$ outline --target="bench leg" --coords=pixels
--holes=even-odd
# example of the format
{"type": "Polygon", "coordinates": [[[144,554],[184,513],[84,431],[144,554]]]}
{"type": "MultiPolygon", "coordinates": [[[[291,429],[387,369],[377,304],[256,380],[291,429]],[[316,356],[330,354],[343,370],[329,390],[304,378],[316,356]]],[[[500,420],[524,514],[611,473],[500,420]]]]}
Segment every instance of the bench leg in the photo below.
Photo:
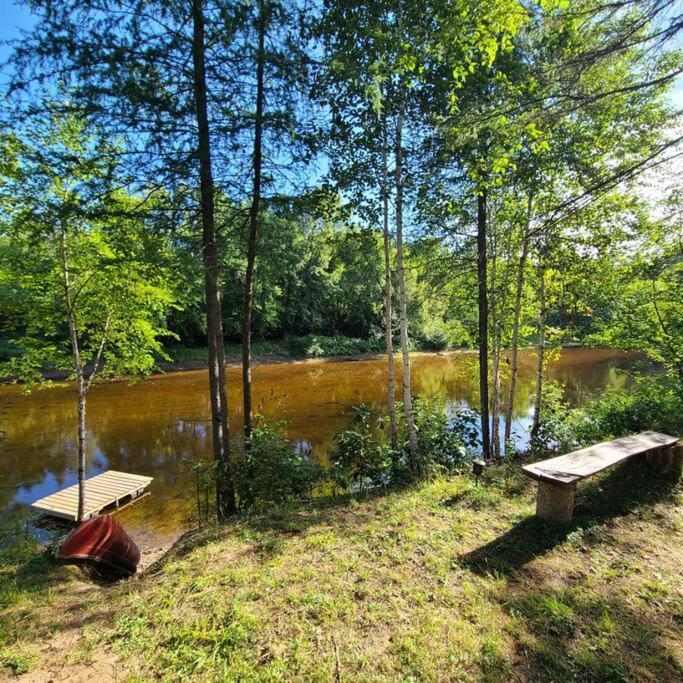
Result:
{"type": "Polygon", "coordinates": [[[572,520],[575,499],[576,487],[576,483],[565,485],[559,485],[539,480],[538,485],[536,513],[538,517],[544,520],[564,525],[569,525],[572,520]]]}
{"type": "Polygon", "coordinates": [[[676,481],[680,479],[683,472],[683,441],[679,441],[671,447],[663,448],[651,453],[646,454],[646,458],[648,463],[653,469],[661,474],[664,474],[676,481]]]}

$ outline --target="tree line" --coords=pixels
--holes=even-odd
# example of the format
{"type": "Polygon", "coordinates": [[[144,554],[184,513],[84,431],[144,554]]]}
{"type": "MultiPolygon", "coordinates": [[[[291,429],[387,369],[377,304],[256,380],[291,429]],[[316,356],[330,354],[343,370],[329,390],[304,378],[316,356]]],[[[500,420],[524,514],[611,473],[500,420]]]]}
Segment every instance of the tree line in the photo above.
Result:
{"type": "Polygon", "coordinates": [[[532,439],[543,421],[543,378],[548,349],[573,337],[644,350],[683,380],[683,318],[680,189],[658,180],[658,210],[652,211],[642,179],[669,167],[681,152],[677,113],[667,96],[683,67],[673,43],[682,22],[673,0],[627,0],[618,3],[504,0],[407,3],[403,0],[363,3],[356,0],[239,2],[220,0],[101,2],[97,0],[34,0],[35,27],[13,46],[4,111],[0,287],[4,324],[20,351],[9,360],[9,373],[40,382],[46,362],[69,370],[78,383],[79,482],[84,476],[86,395],[96,377],[115,374],[144,375],[165,355],[164,337],[206,341],[208,354],[212,441],[219,517],[236,511],[227,407],[224,344],[226,336],[242,341],[244,448],[249,451],[253,426],[250,365],[252,336],[329,332],[382,338],[389,360],[389,434],[392,445],[399,439],[394,401],[394,354],[401,359],[401,417],[412,476],[421,476],[410,373],[411,336],[478,347],[482,453],[488,458],[501,458],[508,442],[520,346],[533,340],[539,349],[532,439]]]}

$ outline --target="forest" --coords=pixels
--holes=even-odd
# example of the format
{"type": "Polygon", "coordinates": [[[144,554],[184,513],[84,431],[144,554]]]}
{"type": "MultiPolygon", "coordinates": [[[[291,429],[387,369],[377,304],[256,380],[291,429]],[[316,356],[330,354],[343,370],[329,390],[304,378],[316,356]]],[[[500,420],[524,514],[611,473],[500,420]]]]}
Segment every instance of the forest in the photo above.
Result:
{"type": "MultiPolygon", "coordinates": [[[[0,112],[0,374],[0,459],[6,446],[6,482],[27,494],[0,497],[15,537],[31,492],[52,493],[69,482],[78,488],[76,523],[86,520],[86,478],[125,452],[127,469],[187,482],[186,506],[207,557],[239,555],[239,542],[255,544],[253,565],[290,550],[305,567],[309,548],[303,534],[318,534],[316,553],[338,542],[341,531],[377,540],[384,533],[424,546],[430,597],[403,598],[439,602],[434,625],[411,612],[423,630],[384,650],[381,667],[357,641],[346,663],[336,639],[322,658],[307,651],[327,628],[353,629],[354,610],[341,595],[315,593],[316,627],[293,596],[302,630],[278,651],[277,601],[257,617],[246,607],[244,577],[232,576],[231,626],[221,638],[214,595],[209,620],[165,614],[150,640],[164,651],[158,671],[148,657],[145,610],[118,586],[115,601],[137,616],[119,620],[112,636],[145,660],[142,676],[324,680],[364,679],[495,680],[534,680],[676,680],[683,672],[680,655],[656,653],[662,632],[681,645],[675,551],[664,563],[661,593],[646,639],[626,612],[597,615],[580,600],[604,600],[604,594],[524,597],[509,580],[526,562],[476,551],[494,536],[471,537],[459,551],[445,541],[448,508],[435,502],[447,489],[465,539],[472,522],[492,531],[529,513],[521,465],[638,432],[683,434],[683,128],[683,8],[679,0],[427,0],[413,4],[400,0],[34,0],[18,3],[30,23],[5,45],[0,112]],[[510,621],[483,642],[485,604],[469,604],[475,629],[470,663],[440,649],[433,670],[428,655],[443,631],[451,599],[430,583],[445,578],[447,553],[510,621]],[[106,397],[127,416],[146,391],[153,397],[127,430],[148,430],[144,446],[105,447],[106,397]],[[609,349],[628,372],[571,384],[571,349],[609,349]],[[337,396],[347,379],[298,378],[295,361],[316,358],[322,374],[344,361],[373,362],[348,399],[337,396]],[[29,447],[40,425],[41,395],[64,407],[55,419],[70,437],[29,447]],[[604,616],[626,632],[589,656],[604,616]],[[161,372],[168,388],[177,372],[179,413],[167,419],[161,372]],[[287,401],[306,393],[329,392],[329,401],[290,410],[287,401]],[[43,457],[68,459],[46,489],[43,457]],[[376,504],[393,528],[381,533],[366,519],[376,504]],[[150,462],[182,449],[182,471],[150,462]],[[498,579],[513,596],[508,604],[493,597],[498,579]],[[647,675],[635,667],[638,647],[648,651],[647,675]],[[317,515],[335,541],[309,529],[317,515]],[[267,652],[261,662],[252,635],[258,632],[267,652]],[[32,464],[17,464],[23,447],[31,448],[32,464]],[[331,405],[328,426],[310,427],[331,405]],[[487,485],[467,478],[474,462],[487,485]],[[571,638],[578,651],[556,660],[571,638]],[[197,370],[201,388],[184,384],[197,370]],[[553,641],[539,643],[545,623],[553,641]]],[[[617,547],[635,532],[625,524],[606,532],[614,513],[592,488],[584,508],[598,511],[566,532],[543,530],[534,558],[605,551],[605,532],[617,547]]],[[[11,577],[0,604],[18,611],[51,582],[53,567],[35,555],[34,539],[2,558],[2,578],[11,577]],[[13,579],[25,558],[40,565],[26,588],[13,579]]],[[[38,658],[12,627],[0,632],[0,665],[21,674],[38,658]]],[[[659,481],[652,512],[680,536],[674,508],[681,495],[659,481]]],[[[509,530],[508,548],[536,543],[537,526],[509,530]]],[[[649,500],[640,473],[623,510],[649,500]]],[[[178,557],[178,580],[192,594],[192,564],[178,557]]],[[[279,566],[257,576],[264,591],[284,580],[279,566]]],[[[347,546],[339,554],[356,572],[359,548],[347,546]]],[[[398,557],[400,586],[409,584],[408,556],[398,557]]]]}

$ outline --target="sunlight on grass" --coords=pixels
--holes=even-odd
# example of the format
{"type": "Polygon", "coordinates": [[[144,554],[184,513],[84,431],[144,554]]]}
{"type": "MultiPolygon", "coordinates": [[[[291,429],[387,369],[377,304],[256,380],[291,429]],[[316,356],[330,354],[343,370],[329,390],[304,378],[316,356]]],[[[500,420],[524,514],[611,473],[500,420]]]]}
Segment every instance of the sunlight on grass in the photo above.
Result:
{"type": "MultiPolygon", "coordinates": [[[[487,483],[477,486],[466,476],[447,477],[383,495],[282,505],[264,513],[247,515],[227,527],[205,529],[171,554],[153,573],[117,586],[99,587],[83,603],[84,615],[91,615],[86,644],[70,653],[69,661],[88,661],[97,648],[109,647],[139,675],[174,680],[189,676],[236,680],[333,679],[339,675],[349,679],[393,680],[408,677],[424,680],[508,681],[512,673],[533,679],[621,680],[634,677],[673,681],[683,673],[673,644],[681,642],[681,529],[673,502],[676,494],[652,481],[647,499],[640,498],[636,513],[581,521],[564,534],[538,524],[533,517],[533,485],[502,470],[487,473],[487,483]],[[95,611],[104,599],[109,604],[104,615],[95,611]]],[[[15,672],[33,669],[41,664],[36,639],[59,629],[58,613],[83,584],[74,575],[62,576],[63,586],[55,592],[49,562],[28,555],[19,562],[40,562],[50,578],[28,584],[4,582],[11,598],[1,636],[3,666],[15,672]],[[19,625],[37,614],[40,626],[31,632],[19,625]]],[[[603,487],[616,474],[603,476],[595,487],[603,487]]]]}

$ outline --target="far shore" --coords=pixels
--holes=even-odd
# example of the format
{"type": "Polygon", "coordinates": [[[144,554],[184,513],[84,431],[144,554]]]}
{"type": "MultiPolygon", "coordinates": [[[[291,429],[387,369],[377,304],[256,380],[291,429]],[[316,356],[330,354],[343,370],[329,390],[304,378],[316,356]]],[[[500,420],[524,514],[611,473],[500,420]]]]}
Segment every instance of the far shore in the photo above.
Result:
{"type": "MultiPolygon", "coordinates": [[[[253,365],[313,364],[322,363],[368,361],[386,359],[387,353],[376,351],[348,354],[312,355],[296,355],[283,352],[271,353],[253,353],[252,358],[253,365]]],[[[180,354],[192,356],[188,360],[159,361],[157,370],[151,376],[157,376],[174,373],[204,370],[208,368],[208,361],[200,356],[206,353],[206,348],[182,348],[180,354]]],[[[415,350],[410,352],[411,357],[426,356],[476,355],[478,350],[469,348],[449,348],[440,350],[415,350]]],[[[65,371],[51,371],[44,374],[45,381],[62,382],[69,380],[69,373],[65,371]]],[[[617,353],[628,353],[628,351],[603,347],[589,347],[576,343],[563,345],[563,349],[589,348],[617,353]]],[[[241,367],[241,359],[234,354],[226,354],[226,368],[241,367]]],[[[536,345],[521,346],[519,351],[535,351],[536,345]]],[[[126,377],[108,378],[108,381],[126,381],[126,377]]],[[[12,378],[0,379],[0,383],[13,383],[12,378]]],[[[172,355],[179,349],[171,349],[168,355],[172,355]]],[[[400,363],[397,356],[396,362],[400,363]]],[[[400,355],[400,350],[396,355],[400,355]]]]}

